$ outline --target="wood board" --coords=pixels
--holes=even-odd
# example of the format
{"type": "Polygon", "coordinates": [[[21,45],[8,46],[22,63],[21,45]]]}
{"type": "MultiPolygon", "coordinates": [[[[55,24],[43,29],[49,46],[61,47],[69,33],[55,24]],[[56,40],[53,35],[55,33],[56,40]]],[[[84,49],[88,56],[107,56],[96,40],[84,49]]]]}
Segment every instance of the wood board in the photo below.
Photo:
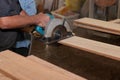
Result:
{"type": "Polygon", "coordinates": [[[17,78],[14,80],[87,80],[83,78],[78,76],[74,77],[70,76],[65,76],[67,75],[62,74],[59,72],[55,70],[48,67],[46,67],[42,64],[46,64],[44,62],[42,63],[38,63],[27,58],[19,55],[10,51],[7,50],[7,51],[0,52],[0,70],[4,71],[5,72],[10,75],[12,75],[12,77],[17,78]]]}
{"type": "Polygon", "coordinates": [[[82,18],[74,21],[74,25],[80,27],[84,28],[91,29],[104,32],[109,33],[120,35],[120,24],[118,24],[111,22],[104,21],[90,18],[82,18]]]}
{"type": "Polygon", "coordinates": [[[116,19],[108,22],[112,22],[115,23],[120,24],[120,19],[116,19]]]}
{"type": "Polygon", "coordinates": [[[60,41],[58,42],[61,44],[75,48],[86,51],[99,55],[103,56],[116,60],[120,61],[120,47],[118,46],[112,45],[105,43],[92,40],[83,38],[81,37],[74,36],[60,41]]]}
{"type": "Polygon", "coordinates": [[[63,75],[70,77],[72,77],[73,80],[82,80],[83,78],[79,76],[68,71],[59,67],[52,64],[48,62],[38,58],[39,57],[36,57],[32,55],[27,57],[28,59],[33,61],[39,64],[41,64],[41,66],[43,66],[52,70],[58,72],[63,75]]]}
{"type": "Polygon", "coordinates": [[[5,74],[0,73],[0,80],[14,80],[10,78],[9,77],[4,75],[5,74]]]}
{"type": "Polygon", "coordinates": [[[118,0],[118,13],[117,18],[120,18],[120,0],[118,0]]]}

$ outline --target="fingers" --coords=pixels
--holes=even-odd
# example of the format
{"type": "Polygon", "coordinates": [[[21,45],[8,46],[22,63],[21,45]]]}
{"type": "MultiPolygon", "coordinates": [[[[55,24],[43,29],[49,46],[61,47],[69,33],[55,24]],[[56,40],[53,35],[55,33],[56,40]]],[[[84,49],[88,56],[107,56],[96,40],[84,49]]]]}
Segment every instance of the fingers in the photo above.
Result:
{"type": "Polygon", "coordinates": [[[45,27],[49,21],[50,19],[48,15],[41,13],[39,13],[38,16],[39,20],[38,18],[38,24],[36,25],[39,25],[43,27],[45,27]]]}
{"type": "Polygon", "coordinates": [[[44,28],[46,27],[46,24],[40,23],[38,25],[44,28]]]}

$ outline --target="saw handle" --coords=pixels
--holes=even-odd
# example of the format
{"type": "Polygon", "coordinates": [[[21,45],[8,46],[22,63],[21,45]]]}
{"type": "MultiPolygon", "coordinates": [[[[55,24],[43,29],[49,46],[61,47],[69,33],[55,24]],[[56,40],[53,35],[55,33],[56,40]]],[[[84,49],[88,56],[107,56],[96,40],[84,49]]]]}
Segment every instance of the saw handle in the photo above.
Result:
{"type": "MultiPolygon", "coordinates": [[[[41,26],[36,26],[35,28],[35,32],[36,30],[39,34],[44,35],[45,31],[43,27],[41,26]]],[[[54,17],[52,14],[48,14],[47,12],[46,16],[47,14],[50,18],[50,20],[55,18],[54,17]]]]}

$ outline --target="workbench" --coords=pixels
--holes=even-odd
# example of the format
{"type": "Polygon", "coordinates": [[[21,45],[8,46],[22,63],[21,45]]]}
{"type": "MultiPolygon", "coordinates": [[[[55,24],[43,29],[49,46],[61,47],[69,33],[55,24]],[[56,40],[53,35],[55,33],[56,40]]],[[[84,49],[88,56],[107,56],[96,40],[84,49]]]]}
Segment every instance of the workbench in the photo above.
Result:
{"type": "Polygon", "coordinates": [[[54,65],[43,60],[32,55],[27,57],[24,57],[17,54],[8,50],[5,51],[1,52],[0,53],[0,80],[86,80],[85,78],[78,76],[72,73],[61,68],[54,65]]]}

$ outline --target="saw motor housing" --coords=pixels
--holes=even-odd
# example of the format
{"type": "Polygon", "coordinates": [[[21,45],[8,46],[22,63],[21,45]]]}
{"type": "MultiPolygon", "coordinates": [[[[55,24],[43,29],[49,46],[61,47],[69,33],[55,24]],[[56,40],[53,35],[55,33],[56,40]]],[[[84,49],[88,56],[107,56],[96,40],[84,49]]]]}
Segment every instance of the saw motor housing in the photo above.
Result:
{"type": "Polygon", "coordinates": [[[45,41],[49,43],[50,42],[58,41],[65,38],[72,36],[72,29],[71,28],[65,19],[54,18],[54,20],[53,18],[47,26],[46,26],[45,30],[44,39],[45,37],[47,41],[45,41]]]}
{"type": "Polygon", "coordinates": [[[45,29],[38,27],[37,26],[36,30],[41,36],[42,34],[42,36],[41,40],[47,44],[50,44],[58,41],[62,39],[67,38],[71,36],[72,36],[72,29],[71,28],[65,19],[54,18],[52,19],[51,19],[45,28],[45,29]],[[40,29],[37,29],[38,28],[40,29]]]}

